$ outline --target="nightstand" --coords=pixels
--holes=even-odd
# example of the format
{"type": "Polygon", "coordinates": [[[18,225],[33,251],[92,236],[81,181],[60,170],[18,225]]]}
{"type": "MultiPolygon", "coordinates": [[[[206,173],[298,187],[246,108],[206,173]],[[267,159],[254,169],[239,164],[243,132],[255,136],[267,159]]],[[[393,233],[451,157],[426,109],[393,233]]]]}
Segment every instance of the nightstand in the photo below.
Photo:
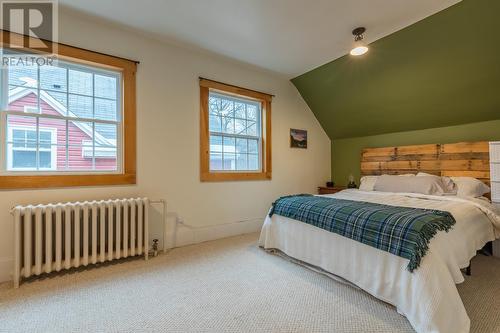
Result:
{"type": "Polygon", "coordinates": [[[318,187],[318,194],[322,195],[325,194],[333,194],[341,191],[346,189],[346,187],[341,187],[338,186],[334,187],[318,187]]]}

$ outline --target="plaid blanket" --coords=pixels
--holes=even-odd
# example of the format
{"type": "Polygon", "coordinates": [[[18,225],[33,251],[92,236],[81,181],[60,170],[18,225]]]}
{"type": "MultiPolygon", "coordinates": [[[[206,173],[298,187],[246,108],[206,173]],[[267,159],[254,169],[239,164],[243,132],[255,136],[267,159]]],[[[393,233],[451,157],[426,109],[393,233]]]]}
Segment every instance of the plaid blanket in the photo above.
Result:
{"type": "Polygon", "coordinates": [[[275,214],[294,219],[326,230],[407,259],[410,261],[407,269],[412,272],[419,267],[421,260],[425,255],[428,249],[428,245],[433,236],[439,231],[448,231],[455,223],[454,217],[448,212],[434,210],[392,206],[372,203],[331,198],[308,195],[297,195],[278,198],[273,204],[269,216],[275,214]]]}

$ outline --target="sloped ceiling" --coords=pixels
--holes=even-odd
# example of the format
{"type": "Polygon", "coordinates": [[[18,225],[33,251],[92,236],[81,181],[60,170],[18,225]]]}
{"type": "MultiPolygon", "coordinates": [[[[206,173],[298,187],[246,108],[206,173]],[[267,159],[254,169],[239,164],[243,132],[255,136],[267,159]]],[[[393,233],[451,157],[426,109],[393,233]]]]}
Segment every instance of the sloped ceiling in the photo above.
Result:
{"type": "Polygon", "coordinates": [[[369,53],[359,57],[345,56],[304,74],[292,80],[316,116],[331,139],[354,137],[455,125],[489,120],[500,119],[500,21],[500,0],[465,0],[419,22],[371,44],[369,53]]]}
{"type": "Polygon", "coordinates": [[[371,41],[379,39],[440,11],[456,3],[461,0],[139,0],[58,0],[63,9],[74,10],[143,32],[158,39],[218,54],[276,72],[283,74],[289,79],[345,54],[351,44],[350,33],[360,22],[372,27],[366,40],[371,41]]]}

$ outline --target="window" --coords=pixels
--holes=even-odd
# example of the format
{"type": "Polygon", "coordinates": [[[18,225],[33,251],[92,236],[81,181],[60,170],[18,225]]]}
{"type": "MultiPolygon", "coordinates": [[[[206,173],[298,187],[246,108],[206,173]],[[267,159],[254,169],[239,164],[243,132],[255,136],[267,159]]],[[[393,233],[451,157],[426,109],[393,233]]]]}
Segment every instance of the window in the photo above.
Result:
{"type": "Polygon", "coordinates": [[[271,100],[272,96],[265,94],[204,79],[200,79],[201,125],[201,181],[248,180],[271,179],[271,174],[271,100]]]}
{"type": "MultiPolygon", "coordinates": [[[[121,144],[120,135],[122,126],[121,97],[121,73],[63,61],[59,61],[57,66],[43,66],[35,67],[19,66],[6,68],[4,72],[5,80],[8,84],[8,92],[3,95],[8,96],[5,125],[8,131],[20,125],[27,127],[26,131],[32,140],[29,145],[33,151],[21,153],[15,150],[17,145],[8,139],[5,152],[7,159],[7,172],[25,171],[96,172],[102,171],[113,172],[121,172],[121,144]],[[47,153],[42,152],[55,150],[55,163],[49,167],[46,160],[47,153]],[[54,142],[50,142],[46,148],[43,135],[54,132],[54,142]],[[18,159],[24,159],[26,163],[18,163],[18,159]],[[18,114],[21,110],[25,113],[22,117],[18,114]],[[28,163],[28,156],[34,157],[28,163]],[[41,131],[41,127],[50,130],[41,131]]],[[[14,129],[14,134],[20,131],[14,129]]]]}
{"type": "Polygon", "coordinates": [[[57,149],[55,149],[56,132],[52,129],[39,129],[39,139],[37,144],[37,132],[30,127],[11,126],[9,129],[8,139],[7,160],[7,170],[56,170],[57,164],[57,149]]]}
{"type": "Polygon", "coordinates": [[[135,184],[135,80],[136,62],[83,50],[59,44],[58,62],[50,65],[12,65],[1,68],[0,100],[1,114],[0,133],[3,141],[0,146],[0,188],[98,185],[135,184]]]}

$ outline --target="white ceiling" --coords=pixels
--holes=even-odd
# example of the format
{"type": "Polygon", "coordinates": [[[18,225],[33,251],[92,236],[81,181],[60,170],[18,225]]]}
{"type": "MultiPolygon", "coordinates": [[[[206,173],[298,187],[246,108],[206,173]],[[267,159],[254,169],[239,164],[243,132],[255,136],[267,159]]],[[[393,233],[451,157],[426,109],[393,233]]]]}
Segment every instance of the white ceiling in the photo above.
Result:
{"type": "Polygon", "coordinates": [[[351,30],[359,25],[368,28],[365,37],[369,43],[401,29],[461,1],[462,0],[139,0],[58,0],[61,5],[126,26],[149,33],[167,41],[181,43],[191,47],[203,49],[293,77],[340,57],[349,51],[352,41],[351,30]]]}

